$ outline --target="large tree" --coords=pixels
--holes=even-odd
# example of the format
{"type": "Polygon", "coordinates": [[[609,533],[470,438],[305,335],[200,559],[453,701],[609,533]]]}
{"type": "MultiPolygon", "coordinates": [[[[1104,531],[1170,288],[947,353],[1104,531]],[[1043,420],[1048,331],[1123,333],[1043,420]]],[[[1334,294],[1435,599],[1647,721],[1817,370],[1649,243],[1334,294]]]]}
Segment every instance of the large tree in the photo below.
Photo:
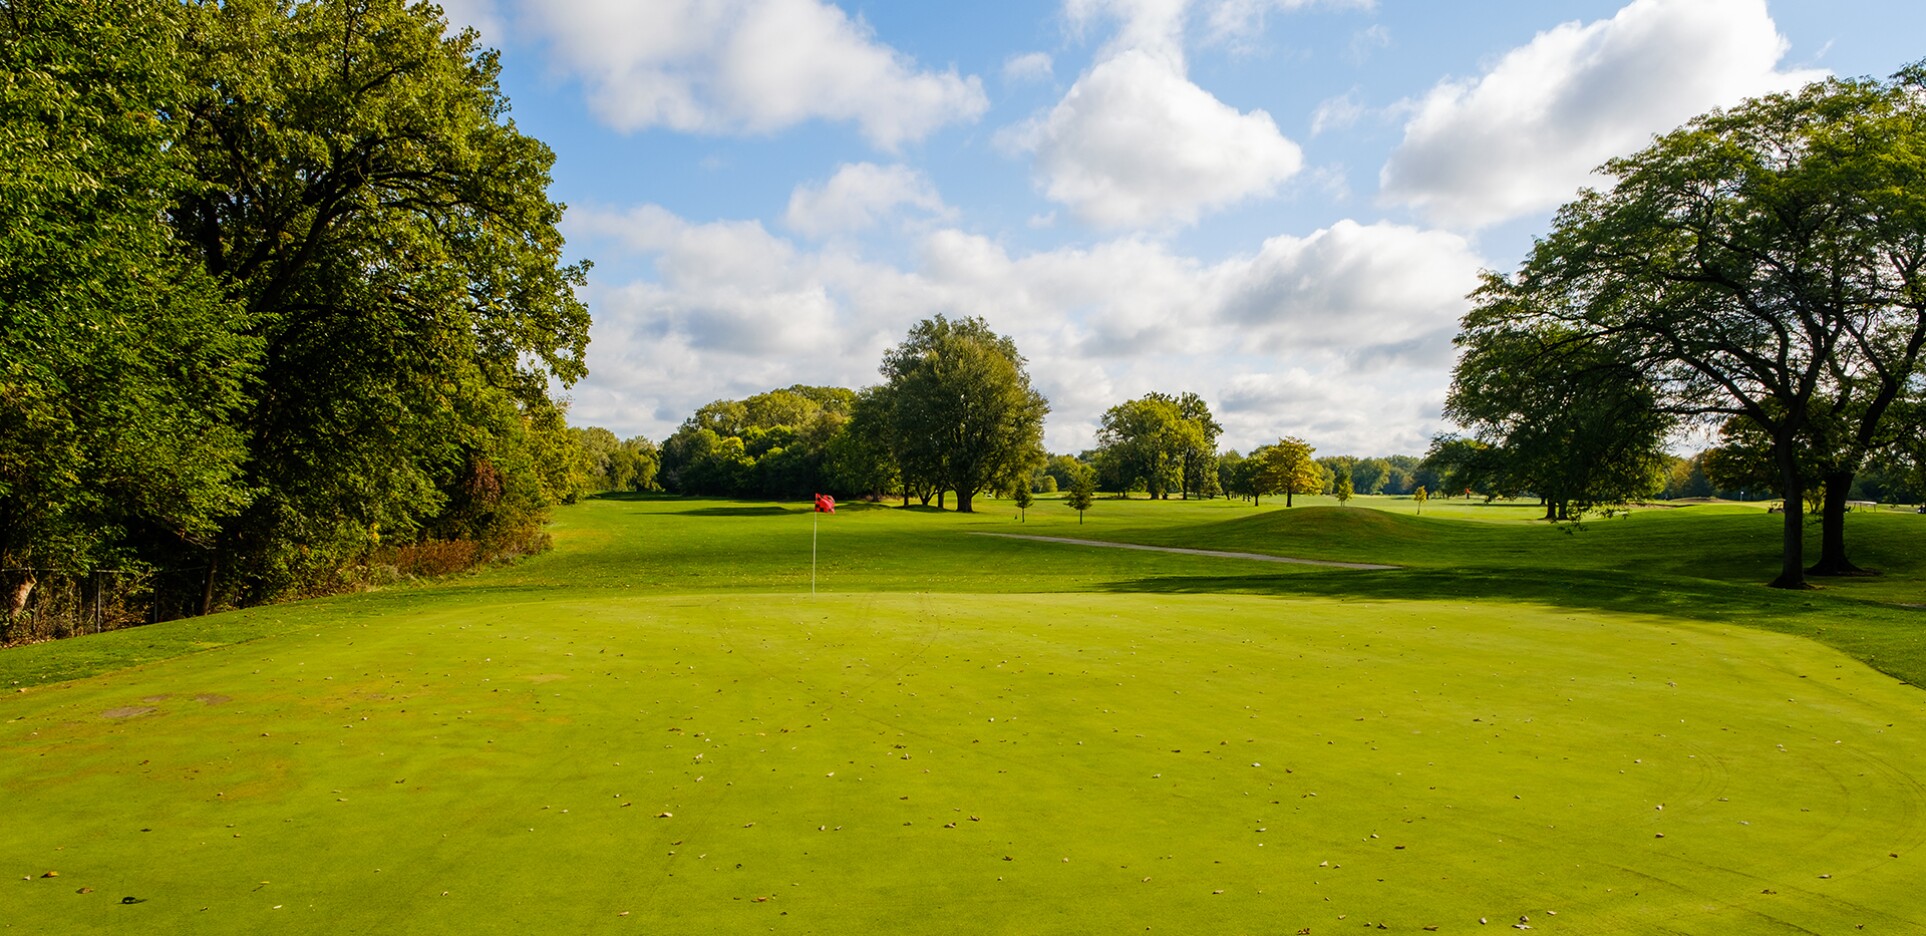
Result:
{"type": "Polygon", "coordinates": [[[0,3],[0,577],[6,578],[0,640],[32,591],[36,570],[79,571],[139,558],[143,541],[204,542],[249,496],[238,474],[245,440],[232,423],[258,359],[259,344],[240,333],[246,313],[224,297],[219,283],[183,252],[161,219],[169,196],[189,182],[161,115],[175,111],[183,96],[169,5],[123,0],[46,0],[0,3]]]}
{"type": "Polygon", "coordinates": [[[1639,370],[1599,343],[1550,326],[1514,304],[1531,301],[1504,278],[1489,274],[1456,342],[1462,350],[1444,412],[1491,446],[1486,458],[1495,458],[1506,487],[1536,493],[1545,503],[1547,520],[1575,520],[1592,508],[1644,498],[1663,487],[1664,447],[1673,420],[1661,411],[1657,396],[1639,370]]]}
{"type": "Polygon", "coordinates": [[[1768,441],[1786,511],[1778,587],[1804,586],[1802,505],[1812,471],[1802,452],[1816,457],[1828,491],[1819,572],[1851,572],[1843,541],[1844,500],[1853,473],[1877,441],[1887,412],[1917,371],[1926,337],[1926,156],[1922,69],[1913,67],[1890,82],[1830,80],[1699,117],[1636,155],[1607,163],[1611,189],[1587,192],[1566,207],[1509,286],[1530,299],[1516,305],[1521,328],[1542,326],[1608,347],[1643,375],[1674,413],[1722,422],[1735,417],[1750,421],[1768,441]]]}
{"type": "Polygon", "coordinates": [[[1300,493],[1314,493],[1322,489],[1325,482],[1325,471],[1313,458],[1314,448],[1298,437],[1286,437],[1273,444],[1259,447],[1249,457],[1253,498],[1266,493],[1281,493],[1286,495],[1286,507],[1294,506],[1294,495],[1300,493]]]}
{"type": "Polygon", "coordinates": [[[996,334],[980,316],[951,320],[939,314],[914,325],[903,343],[887,351],[881,366],[898,450],[898,463],[907,485],[914,477],[957,494],[957,510],[970,513],[977,491],[1006,489],[1045,461],[1041,428],[1049,405],[1031,386],[1024,360],[1010,338],[996,334]]]}
{"type": "MultiPolygon", "coordinates": [[[[248,600],[300,586],[366,548],[377,529],[403,533],[425,529],[466,490],[488,490],[487,477],[512,464],[572,461],[572,445],[548,389],[581,378],[589,315],[575,295],[586,267],[561,262],[560,206],[546,197],[552,153],[509,121],[495,54],[480,47],[473,30],[451,31],[435,6],[388,0],[197,0],[181,5],[181,63],[192,91],[171,114],[176,147],[196,176],[171,209],[173,225],[246,313],[247,335],[264,347],[264,364],[247,386],[254,403],[241,423],[252,439],[246,482],[258,494],[246,511],[226,522],[206,560],[231,565],[240,579],[224,592],[248,600]]],[[[545,475],[542,487],[568,484],[545,475]]]]}

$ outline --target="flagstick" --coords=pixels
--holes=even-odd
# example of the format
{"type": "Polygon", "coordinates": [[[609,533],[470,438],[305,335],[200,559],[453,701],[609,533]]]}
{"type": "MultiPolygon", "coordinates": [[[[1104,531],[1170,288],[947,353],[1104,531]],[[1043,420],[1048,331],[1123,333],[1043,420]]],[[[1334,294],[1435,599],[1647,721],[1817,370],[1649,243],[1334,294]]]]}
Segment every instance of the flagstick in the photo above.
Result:
{"type": "Polygon", "coordinates": [[[818,511],[812,510],[812,555],[811,590],[812,598],[816,593],[817,538],[818,520],[818,511]]]}

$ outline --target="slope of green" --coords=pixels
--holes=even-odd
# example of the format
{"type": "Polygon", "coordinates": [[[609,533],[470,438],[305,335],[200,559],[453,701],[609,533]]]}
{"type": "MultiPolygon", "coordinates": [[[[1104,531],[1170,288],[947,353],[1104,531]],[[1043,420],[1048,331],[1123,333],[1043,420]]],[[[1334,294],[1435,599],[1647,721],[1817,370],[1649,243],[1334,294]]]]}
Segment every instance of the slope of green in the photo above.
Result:
{"type": "MultiPolygon", "coordinates": [[[[1404,517],[1370,510],[1101,502],[1085,522],[1047,501],[1019,525],[999,506],[972,517],[858,507],[819,519],[819,595],[809,595],[810,516],[774,505],[646,500],[598,500],[561,513],[552,554],[456,581],[181,622],[2,652],[0,758],[0,867],[11,873],[0,931],[41,933],[1008,932],[1335,932],[1343,927],[1469,933],[1518,922],[1552,933],[1906,932],[1926,927],[1918,863],[1926,857],[1926,696],[1819,643],[1766,630],[1913,632],[1919,613],[1833,590],[1789,596],[1758,587],[1734,552],[1757,523],[1746,513],[1649,512],[1568,534],[1523,522],[1404,517]],[[974,536],[992,530],[1399,562],[1401,572],[1351,572],[974,536]]],[[[1861,537],[1861,554],[1900,557],[1922,526],[1892,525],[1861,537]]]]}

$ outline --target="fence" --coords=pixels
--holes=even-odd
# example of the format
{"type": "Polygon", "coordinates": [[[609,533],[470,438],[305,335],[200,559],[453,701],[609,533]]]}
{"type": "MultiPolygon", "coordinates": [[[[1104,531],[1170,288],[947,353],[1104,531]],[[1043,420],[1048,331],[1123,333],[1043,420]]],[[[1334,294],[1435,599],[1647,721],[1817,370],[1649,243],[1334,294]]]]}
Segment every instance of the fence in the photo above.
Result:
{"type": "Polygon", "coordinates": [[[61,638],[158,622],[198,614],[205,568],[166,570],[101,569],[84,571],[18,567],[0,569],[0,583],[4,583],[4,594],[0,596],[0,646],[61,638]]]}

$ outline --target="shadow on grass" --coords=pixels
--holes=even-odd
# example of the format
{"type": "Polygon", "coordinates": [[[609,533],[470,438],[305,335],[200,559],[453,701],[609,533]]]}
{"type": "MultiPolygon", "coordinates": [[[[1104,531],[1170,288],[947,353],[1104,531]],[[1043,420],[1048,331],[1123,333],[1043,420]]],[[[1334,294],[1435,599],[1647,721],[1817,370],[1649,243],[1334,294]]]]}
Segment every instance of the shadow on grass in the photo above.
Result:
{"type": "Polygon", "coordinates": [[[765,505],[761,506],[707,507],[668,512],[680,516],[723,517],[764,517],[782,515],[792,513],[806,513],[810,509],[802,506],[794,507],[786,507],[779,505],[765,505]]]}
{"type": "MultiPolygon", "coordinates": [[[[1559,570],[1555,578],[1529,570],[1527,569],[1357,571],[1229,576],[1162,576],[1104,583],[1098,590],[1119,593],[1188,594],[1235,594],[1387,601],[1455,601],[1492,600],[1535,603],[1573,609],[1661,615],[1689,620],[1730,623],[1740,614],[1772,629],[1800,632],[1809,630],[1799,618],[1810,617],[1820,599],[1798,593],[1775,592],[1763,587],[1694,580],[1632,578],[1619,573],[1559,570]],[[1755,620],[1762,617],[1776,619],[1771,623],[1755,620]]],[[[1859,602],[1826,602],[1829,611],[1851,611],[1859,602]]]]}

